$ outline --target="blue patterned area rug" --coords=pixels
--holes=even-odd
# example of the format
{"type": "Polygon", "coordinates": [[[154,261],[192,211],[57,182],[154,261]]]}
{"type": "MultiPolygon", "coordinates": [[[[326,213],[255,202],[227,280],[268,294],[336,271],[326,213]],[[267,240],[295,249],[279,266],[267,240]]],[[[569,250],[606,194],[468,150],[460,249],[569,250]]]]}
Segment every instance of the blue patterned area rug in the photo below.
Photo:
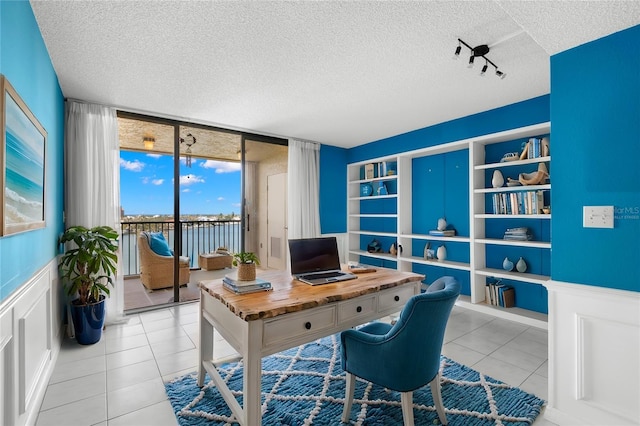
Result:
{"type": "MultiPolygon", "coordinates": [[[[263,425],[275,426],[320,425],[340,425],[345,391],[345,376],[340,364],[340,344],[338,335],[333,335],[262,359],[262,399],[263,425]]],[[[530,425],[539,414],[545,401],[523,391],[483,375],[468,367],[441,357],[442,394],[449,425],[530,425]]],[[[196,374],[190,374],[166,383],[166,391],[180,425],[236,425],[229,409],[214,385],[207,376],[206,384],[201,390],[196,384],[196,374]]],[[[399,393],[358,379],[350,423],[357,425],[403,425],[399,393]]],[[[429,385],[415,391],[413,396],[415,425],[439,424],[429,385]]],[[[221,365],[219,372],[242,404],[242,362],[221,365]]]]}

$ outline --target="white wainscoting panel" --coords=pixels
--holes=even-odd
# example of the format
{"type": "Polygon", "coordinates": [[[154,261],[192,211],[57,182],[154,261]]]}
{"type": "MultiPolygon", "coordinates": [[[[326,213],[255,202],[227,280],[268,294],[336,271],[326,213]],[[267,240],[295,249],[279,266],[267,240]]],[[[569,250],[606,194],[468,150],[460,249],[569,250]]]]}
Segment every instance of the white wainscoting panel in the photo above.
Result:
{"type": "Polygon", "coordinates": [[[640,293],[590,286],[550,281],[547,285],[549,297],[549,402],[544,417],[560,425],[640,425],[640,293]]]}
{"type": "Polygon", "coordinates": [[[13,412],[14,400],[13,384],[14,382],[13,356],[14,352],[13,344],[14,340],[13,331],[12,314],[11,310],[0,314],[0,366],[2,373],[2,379],[0,383],[0,424],[5,425],[12,424],[14,416],[13,412]]]}
{"type": "Polygon", "coordinates": [[[0,388],[0,418],[1,424],[21,426],[27,424],[35,424],[41,403],[58,354],[62,339],[61,326],[62,310],[58,303],[59,297],[57,259],[53,260],[39,271],[4,302],[0,306],[0,328],[2,332],[0,339],[0,364],[2,381],[0,388]]]}

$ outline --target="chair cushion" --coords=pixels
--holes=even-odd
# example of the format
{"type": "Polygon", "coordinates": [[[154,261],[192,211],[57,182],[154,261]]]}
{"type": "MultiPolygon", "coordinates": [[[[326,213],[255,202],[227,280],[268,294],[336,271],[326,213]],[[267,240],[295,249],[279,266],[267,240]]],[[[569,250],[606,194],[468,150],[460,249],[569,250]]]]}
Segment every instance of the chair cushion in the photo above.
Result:
{"type": "Polygon", "coordinates": [[[169,246],[162,233],[163,232],[150,232],[149,235],[149,244],[151,249],[157,254],[163,256],[174,256],[169,246]]]}

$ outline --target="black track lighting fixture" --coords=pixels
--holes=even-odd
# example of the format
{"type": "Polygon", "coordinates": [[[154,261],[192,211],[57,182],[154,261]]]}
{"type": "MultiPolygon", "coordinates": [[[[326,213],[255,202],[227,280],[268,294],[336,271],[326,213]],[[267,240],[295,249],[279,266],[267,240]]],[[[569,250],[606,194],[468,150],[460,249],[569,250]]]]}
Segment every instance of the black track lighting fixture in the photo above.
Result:
{"type": "Polygon", "coordinates": [[[456,59],[459,57],[461,50],[461,46],[463,45],[470,50],[470,55],[468,64],[468,68],[473,68],[475,59],[476,57],[480,57],[485,60],[485,64],[482,68],[480,75],[484,76],[488,68],[489,63],[495,68],[496,72],[496,76],[502,79],[506,78],[506,73],[498,70],[498,66],[485,56],[490,52],[489,46],[485,44],[474,47],[472,47],[459,38],[458,39],[458,45],[455,50],[454,59],[456,59]]]}

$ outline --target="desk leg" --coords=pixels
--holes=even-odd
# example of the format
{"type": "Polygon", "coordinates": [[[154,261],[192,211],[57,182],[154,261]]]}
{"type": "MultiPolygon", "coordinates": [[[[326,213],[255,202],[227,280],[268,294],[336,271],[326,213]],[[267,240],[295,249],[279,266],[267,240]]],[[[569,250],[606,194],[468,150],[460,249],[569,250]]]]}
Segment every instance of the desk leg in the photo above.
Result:
{"type": "Polygon", "coordinates": [[[200,307],[199,324],[199,352],[198,363],[197,384],[199,387],[203,387],[206,372],[204,367],[203,362],[213,360],[213,351],[214,329],[211,323],[205,318],[202,306],[203,304],[201,299],[200,307]]]}
{"type": "Polygon", "coordinates": [[[260,351],[262,340],[262,324],[258,324],[260,321],[250,321],[248,324],[248,341],[243,358],[244,363],[243,402],[243,409],[245,418],[242,424],[248,426],[261,425],[262,416],[261,411],[261,359],[260,351]]]}

